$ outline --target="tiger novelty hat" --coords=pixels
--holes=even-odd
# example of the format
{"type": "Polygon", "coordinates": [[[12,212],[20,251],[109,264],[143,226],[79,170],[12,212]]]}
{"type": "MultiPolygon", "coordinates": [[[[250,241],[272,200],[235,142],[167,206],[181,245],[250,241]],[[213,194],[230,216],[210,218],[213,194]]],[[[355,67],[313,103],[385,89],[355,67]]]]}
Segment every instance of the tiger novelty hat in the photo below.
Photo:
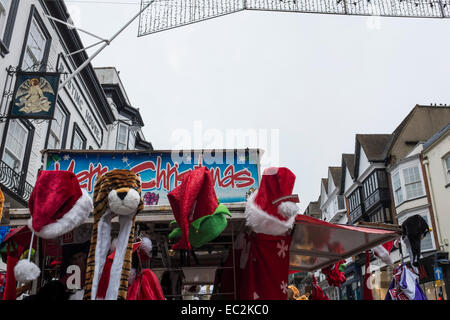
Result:
{"type": "Polygon", "coordinates": [[[115,253],[109,277],[108,287],[104,299],[109,300],[125,300],[127,296],[129,274],[131,269],[132,247],[134,240],[134,235],[136,214],[143,210],[144,206],[141,194],[141,179],[134,171],[123,169],[114,169],[97,178],[94,190],[94,222],[87,264],[85,285],[84,300],[97,300],[100,279],[104,268],[111,242],[112,221],[113,217],[118,216],[119,228],[115,253]]]}

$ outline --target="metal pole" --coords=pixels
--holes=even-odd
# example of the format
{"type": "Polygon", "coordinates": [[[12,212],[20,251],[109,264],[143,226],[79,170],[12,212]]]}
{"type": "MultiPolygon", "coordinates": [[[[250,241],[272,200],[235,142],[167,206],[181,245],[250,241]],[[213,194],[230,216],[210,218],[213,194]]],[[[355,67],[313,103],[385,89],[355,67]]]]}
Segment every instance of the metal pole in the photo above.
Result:
{"type": "Polygon", "coordinates": [[[71,74],[59,87],[58,91],[59,91],[79,73],[88,65],[89,65],[92,60],[104,49],[123,31],[138,17],[140,16],[142,12],[146,10],[155,0],[152,0],[140,10],[138,14],[137,14],[128,22],[117,32],[108,40],[106,40],[106,43],[100,47],[97,51],[93,53],[91,57],[90,57],[71,74]]]}
{"type": "Polygon", "coordinates": [[[79,53],[87,50],[104,42],[106,42],[106,40],[102,40],[102,41],[97,42],[89,46],[74,52],[70,53],[64,56],[67,57],[68,57],[79,53]]]}
{"type": "Polygon", "coordinates": [[[53,17],[49,15],[45,15],[50,19],[56,21],[65,25],[71,28],[78,30],[87,34],[100,40],[105,41],[107,40],[105,39],[104,39],[94,34],[82,29],[75,26],[71,24],[61,20],[53,17]]]}

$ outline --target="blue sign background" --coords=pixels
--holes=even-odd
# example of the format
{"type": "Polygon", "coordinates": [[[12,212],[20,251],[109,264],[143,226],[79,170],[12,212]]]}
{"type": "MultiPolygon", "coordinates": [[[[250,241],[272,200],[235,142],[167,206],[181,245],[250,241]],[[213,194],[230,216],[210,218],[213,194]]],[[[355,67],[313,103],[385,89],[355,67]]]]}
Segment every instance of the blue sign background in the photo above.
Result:
{"type": "Polygon", "coordinates": [[[441,267],[434,267],[434,272],[435,280],[442,280],[443,278],[443,271],[441,267]]]}
{"type": "Polygon", "coordinates": [[[245,201],[249,194],[259,187],[259,157],[257,151],[232,150],[222,154],[218,154],[208,157],[200,151],[191,151],[183,153],[166,151],[160,152],[153,152],[81,151],[58,150],[46,152],[47,157],[46,170],[66,170],[74,172],[77,176],[81,187],[86,189],[92,195],[94,189],[96,177],[114,169],[129,169],[140,174],[142,182],[142,193],[145,205],[169,205],[167,194],[181,183],[183,173],[189,172],[200,165],[205,166],[210,169],[215,185],[216,194],[222,203],[239,202],[245,201]]]}

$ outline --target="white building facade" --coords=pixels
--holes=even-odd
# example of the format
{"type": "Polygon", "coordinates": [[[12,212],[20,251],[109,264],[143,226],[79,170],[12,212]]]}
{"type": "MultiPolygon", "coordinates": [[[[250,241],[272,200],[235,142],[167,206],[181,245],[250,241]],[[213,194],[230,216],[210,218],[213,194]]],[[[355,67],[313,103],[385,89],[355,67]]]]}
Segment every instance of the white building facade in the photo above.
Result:
{"type": "MultiPolygon", "coordinates": [[[[47,149],[117,149],[117,132],[109,133],[112,127],[126,118],[115,114],[91,63],[69,82],[59,90],[53,120],[8,119],[17,71],[61,72],[60,84],[88,58],[77,31],[47,17],[51,16],[60,20],[70,22],[70,18],[64,1],[38,0],[0,0],[0,90],[3,94],[0,99],[0,114],[2,118],[0,125],[0,184],[7,198],[6,202],[13,208],[26,206],[39,170],[45,167],[41,151],[47,149]]],[[[128,141],[137,135],[143,149],[152,145],[146,143],[141,130],[143,123],[139,114],[134,136],[126,133],[127,142],[123,149],[135,149],[135,143],[128,141]]]]}

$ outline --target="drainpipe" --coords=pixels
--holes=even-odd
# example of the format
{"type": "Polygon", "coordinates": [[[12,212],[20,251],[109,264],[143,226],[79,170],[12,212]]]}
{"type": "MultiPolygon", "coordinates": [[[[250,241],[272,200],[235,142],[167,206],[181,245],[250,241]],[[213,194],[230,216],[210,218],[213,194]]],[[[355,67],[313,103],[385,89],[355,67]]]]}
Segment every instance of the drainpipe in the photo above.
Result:
{"type": "Polygon", "coordinates": [[[431,189],[431,192],[429,192],[431,200],[431,208],[430,213],[432,217],[432,222],[434,222],[434,217],[436,220],[436,225],[438,233],[438,240],[437,245],[440,251],[442,246],[444,248],[442,248],[445,252],[444,244],[440,245],[443,240],[441,232],[439,220],[438,213],[434,214],[433,209],[434,208],[436,208],[434,193],[432,182],[432,179],[430,173],[429,164],[429,160],[427,159],[423,159],[422,155],[420,156],[422,161],[422,162],[425,166],[425,172],[426,176],[424,180],[425,184],[426,183],[428,178],[430,182],[428,185],[429,189],[431,189]]]}

